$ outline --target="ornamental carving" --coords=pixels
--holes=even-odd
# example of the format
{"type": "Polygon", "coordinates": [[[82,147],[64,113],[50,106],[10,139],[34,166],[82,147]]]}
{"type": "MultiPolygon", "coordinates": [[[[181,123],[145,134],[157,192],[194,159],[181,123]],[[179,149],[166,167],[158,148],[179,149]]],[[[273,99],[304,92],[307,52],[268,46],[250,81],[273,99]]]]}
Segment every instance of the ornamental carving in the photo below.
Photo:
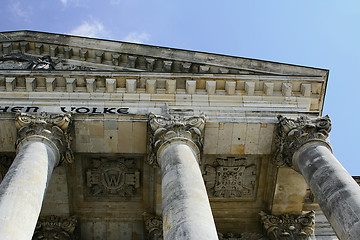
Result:
{"type": "Polygon", "coordinates": [[[47,55],[41,57],[37,57],[26,54],[20,53],[13,53],[1,56],[0,57],[0,69],[17,69],[40,70],[55,70],[53,69],[60,70],[91,70],[92,68],[82,65],[76,65],[70,64],[65,60],[61,58],[56,58],[54,59],[47,55]]]}
{"type": "Polygon", "coordinates": [[[136,168],[134,159],[129,159],[122,158],[113,160],[109,159],[93,159],[92,164],[94,168],[88,169],[86,172],[86,180],[88,196],[91,198],[103,197],[118,198],[122,198],[129,199],[135,196],[137,190],[140,186],[140,172],[136,168]]]}
{"type": "Polygon", "coordinates": [[[218,233],[219,240],[265,240],[265,239],[262,234],[258,233],[241,233],[243,234],[234,233],[228,232],[230,233],[221,234],[223,233],[218,233]]]}
{"type": "Polygon", "coordinates": [[[43,112],[38,115],[34,115],[20,112],[17,112],[15,116],[15,125],[17,129],[17,135],[16,146],[17,148],[23,143],[34,137],[45,139],[55,144],[59,151],[60,155],[60,159],[59,163],[63,163],[67,164],[73,162],[73,153],[70,146],[72,138],[69,127],[71,123],[71,113],[61,114],[50,114],[43,112]]]}
{"type": "Polygon", "coordinates": [[[203,177],[206,185],[207,191],[209,195],[215,197],[232,198],[251,199],[255,197],[255,193],[257,177],[257,167],[255,159],[245,158],[241,158],[229,157],[227,158],[217,158],[213,165],[205,165],[205,173],[203,177]]]}
{"type": "Polygon", "coordinates": [[[263,226],[266,232],[268,237],[272,240],[282,239],[287,240],[295,240],[300,239],[304,240],[308,239],[310,240],[314,232],[315,222],[315,211],[310,211],[310,212],[302,215],[298,215],[288,214],[277,216],[269,215],[263,212],[260,213],[263,226]]]}
{"type": "Polygon", "coordinates": [[[157,160],[157,155],[160,148],[164,146],[173,142],[182,141],[188,143],[197,152],[201,151],[203,144],[203,130],[205,126],[206,119],[204,115],[198,116],[187,117],[176,115],[172,115],[168,117],[162,116],[158,116],[151,113],[149,116],[149,128],[150,133],[149,140],[149,148],[148,160],[149,164],[154,165],[158,165],[157,160]]]}
{"type": "Polygon", "coordinates": [[[162,218],[158,216],[153,216],[147,213],[145,213],[143,214],[145,226],[147,233],[147,240],[163,240],[163,225],[162,218]]]}
{"type": "Polygon", "coordinates": [[[275,156],[275,161],[278,166],[282,166],[286,164],[291,167],[293,165],[292,160],[293,155],[300,146],[306,143],[314,140],[321,141],[325,141],[329,134],[331,130],[331,121],[328,115],[314,119],[310,119],[307,117],[303,116],[295,120],[284,117],[280,115],[278,116],[279,124],[279,130],[276,141],[279,147],[277,152],[275,156]]]}
{"type": "Polygon", "coordinates": [[[68,218],[51,215],[51,216],[40,217],[36,226],[34,234],[31,240],[51,240],[55,239],[64,240],[73,240],[78,239],[76,236],[75,231],[77,227],[77,220],[75,216],[68,217],[68,218]]]}

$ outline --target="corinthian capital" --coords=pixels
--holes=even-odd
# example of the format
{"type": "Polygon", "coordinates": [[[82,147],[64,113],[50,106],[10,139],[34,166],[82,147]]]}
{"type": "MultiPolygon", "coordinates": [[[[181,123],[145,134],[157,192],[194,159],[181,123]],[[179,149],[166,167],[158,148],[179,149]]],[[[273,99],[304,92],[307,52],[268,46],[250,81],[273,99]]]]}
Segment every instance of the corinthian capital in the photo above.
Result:
{"type": "Polygon", "coordinates": [[[187,144],[192,147],[196,154],[199,154],[202,148],[203,144],[203,130],[205,126],[206,119],[204,115],[188,117],[186,117],[175,115],[168,117],[161,116],[150,114],[149,117],[149,123],[148,121],[150,135],[149,148],[150,152],[148,160],[150,164],[154,164],[157,165],[157,157],[162,150],[168,145],[175,142],[183,142],[187,144]]]}
{"type": "Polygon", "coordinates": [[[70,145],[72,139],[69,130],[69,125],[71,122],[71,113],[61,114],[50,114],[43,112],[39,115],[33,115],[21,112],[17,112],[15,118],[15,123],[17,130],[17,135],[16,148],[19,149],[22,145],[28,141],[35,140],[46,142],[56,149],[60,156],[58,156],[61,163],[71,163],[73,160],[73,154],[70,145]]]}
{"type": "MultiPolygon", "coordinates": [[[[329,134],[331,130],[331,121],[328,115],[314,119],[310,119],[307,117],[302,117],[295,119],[297,120],[287,118],[280,115],[278,116],[279,124],[279,130],[278,134],[279,148],[276,155],[275,160],[278,165],[284,165],[286,164],[291,167],[293,165],[292,161],[294,153],[304,144],[313,141],[320,141],[324,143],[329,134]]],[[[329,144],[327,142],[326,145],[330,148],[329,144]]]]}
{"type": "Polygon", "coordinates": [[[311,235],[312,235],[314,231],[315,221],[315,212],[313,211],[308,212],[308,213],[300,215],[287,214],[278,216],[269,215],[263,212],[260,213],[263,226],[266,232],[268,237],[272,240],[283,239],[291,239],[295,240],[299,239],[304,240],[311,239],[311,235]]]}

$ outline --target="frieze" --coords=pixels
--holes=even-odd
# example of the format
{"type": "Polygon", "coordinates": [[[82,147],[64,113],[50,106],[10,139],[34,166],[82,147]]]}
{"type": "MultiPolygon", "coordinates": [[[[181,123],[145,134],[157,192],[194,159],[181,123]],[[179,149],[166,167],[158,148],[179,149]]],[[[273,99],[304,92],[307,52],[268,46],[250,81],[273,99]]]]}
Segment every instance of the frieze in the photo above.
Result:
{"type": "MultiPolygon", "coordinates": [[[[331,130],[331,121],[328,115],[319,118],[311,119],[305,116],[300,117],[296,119],[292,119],[284,117],[280,115],[278,117],[279,122],[278,131],[275,140],[277,147],[278,145],[278,150],[275,156],[275,163],[279,166],[287,165],[291,167],[293,165],[292,161],[293,155],[299,147],[308,142],[314,141],[318,141],[325,142],[331,130]]],[[[325,144],[330,148],[329,142],[325,144]]]]}
{"type": "Polygon", "coordinates": [[[51,240],[55,239],[64,240],[74,240],[78,239],[76,234],[76,230],[78,222],[75,216],[67,217],[61,217],[52,215],[50,216],[46,216],[40,217],[37,223],[32,239],[35,240],[51,240]]]}
{"type": "Polygon", "coordinates": [[[129,108],[123,107],[99,107],[77,106],[63,106],[57,107],[35,106],[10,106],[2,105],[4,106],[0,106],[0,113],[15,113],[19,111],[26,113],[52,112],[53,113],[67,113],[69,112],[79,114],[129,114],[129,108]]]}
{"type": "Polygon", "coordinates": [[[312,236],[314,232],[315,222],[315,212],[313,211],[308,212],[308,213],[300,215],[290,214],[286,214],[278,216],[269,215],[263,212],[260,213],[262,223],[268,237],[272,240],[282,239],[287,240],[298,240],[296,239],[308,240],[312,239],[312,236]]]}
{"type": "Polygon", "coordinates": [[[117,159],[110,159],[103,158],[99,159],[91,159],[92,168],[87,169],[86,174],[86,178],[87,194],[90,199],[100,199],[109,197],[114,199],[130,199],[136,195],[136,191],[140,186],[140,171],[137,169],[136,164],[134,159],[121,158],[117,159]]]}
{"type": "Polygon", "coordinates": [[[230,198],[249,199],[253,199],[256,193],[257,179],[257,161],[252,158],[248,157],[234,158],[236,157],[230,157],[226,158],[217,158],[212,165],[207,164],[205,167],[205,172],[203,176],[207,190],[209,196],[214,197],[230,198]]]}

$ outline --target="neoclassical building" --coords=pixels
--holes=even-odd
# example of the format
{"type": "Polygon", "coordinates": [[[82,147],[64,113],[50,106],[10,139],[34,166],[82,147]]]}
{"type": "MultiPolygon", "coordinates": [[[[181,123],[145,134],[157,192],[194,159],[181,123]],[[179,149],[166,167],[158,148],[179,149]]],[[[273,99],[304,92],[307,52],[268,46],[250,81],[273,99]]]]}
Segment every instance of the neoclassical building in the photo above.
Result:
{"type": "Polygon", "coordinates": [[[105,40],[30,31],[0,33],[0,202],[0,240],[43,239],[79,239],[86,240],[105,239],[148,240],[203,239],[255,240],[276,239],[360,239],[360,188],[334,156],[327,138],[331,129],[331,119],[322,112],[329,70],[238,57],[105,40]]]}

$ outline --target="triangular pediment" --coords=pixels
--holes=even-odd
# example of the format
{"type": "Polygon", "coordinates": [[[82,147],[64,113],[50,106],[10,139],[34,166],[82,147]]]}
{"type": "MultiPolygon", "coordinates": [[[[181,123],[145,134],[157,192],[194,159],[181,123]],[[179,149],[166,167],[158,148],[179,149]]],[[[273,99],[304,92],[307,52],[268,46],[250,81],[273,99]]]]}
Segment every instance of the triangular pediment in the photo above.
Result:
{"type": "Polygon", "coordinates": [[[208,74],[242,74],[283,75],[312,76],[323,76],[327,74],[326,70],[280,63],[200,52],[176,49],[116,41],[95,39],[58,34],[28,31],[17,31],[15,32],[5,32],[0,35],[0,69],[34,69],[34,62],[39,62],[43,61],[45,56],[50,56],[52,62],[51,64],[55,70],[86,70],[150,72],[208,74]]]}

